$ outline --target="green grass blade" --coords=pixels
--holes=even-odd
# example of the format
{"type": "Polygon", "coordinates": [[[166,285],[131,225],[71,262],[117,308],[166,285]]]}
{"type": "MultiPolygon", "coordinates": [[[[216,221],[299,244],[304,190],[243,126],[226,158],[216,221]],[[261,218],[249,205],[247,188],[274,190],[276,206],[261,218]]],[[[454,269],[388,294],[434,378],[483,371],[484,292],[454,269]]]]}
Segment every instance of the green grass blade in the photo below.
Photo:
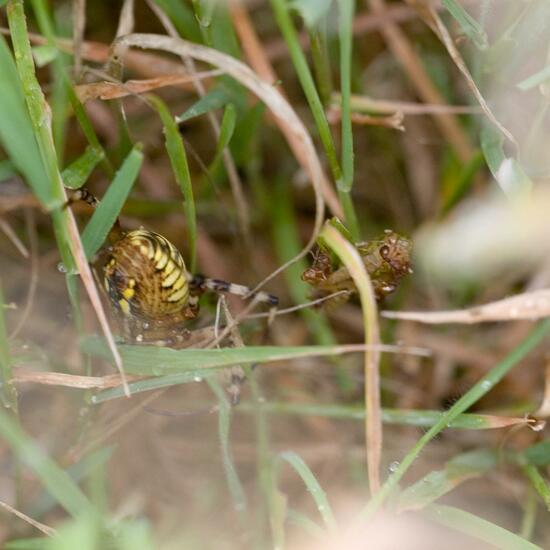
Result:
{"type": "Polygon", "coordinates": [[[231,94],[225,86],[220,85],[210,90],[210,91],[191,106],[181,115],[175,118],[178,124],[179,124],[225,106],[231,99],[231,94]]]}
{"type": "MultiPolygon", "coordinates": [[[[270,414],[305,416],[316,416],[337,419],[361,421],[365,421],[365,410],[363,405],[345,405],[324,403],[320,404],[289,402],[267,401],[262,404],[270,414]]],[[[386,424],[427,428],[434,426],[442,417],[445,413],[441,411],[431,410],[413,410],[384,408],[382,412],[382,421],[386,424]]],[[[490,415],[467,413],[462,413],[446,426],[450,429],[475,430],[496,429],[525,423],[524,418],[502,417],[490,415]]],[[[239,411],[248,412],[254,410],[252,405],[248,403],[240,403],[239,411]]],[[[550,463],[550,453],[544,459],[546,463],[550,463]]]]}
{"type": "Polygon", "coordinates": [[[437,505],[430,505],[423,514],[442,525],[446,526],[484,541],[492,547],[496,547],[503,550],[542,550],[542,548],[522,538],[514,533],[480,517],[460,509],[449,506],[437,505]]]}
{"type": "Polygon", "coordinates": [[[522,456],[527,463],[537,466],[545,466],[550,465],[550,441],[542,441],[533,445],[529,447],[523,451],[522,456]]]}
{"type": "Polygon", "coordinates": [[[230,436],[231,418],[232,408],[228,401],[224,391],[217,380],[213,378],[208,378],[208,384],[217,397],[219,406],[218,417],[218,430],[224,470],[228,486],[235,508],[239,512],[243,512],[247,509],[246,496],[243,487],[234,464],[231,452],[229,436],[230,436]]]}
{"type": "Polygon", "coordinates": [[[300,456],[290,450],[277,455],[279,459],[286,462],[291,465],[301,478],[310,493],[323,520],[328,530],[334,532],[337,528],[337,524],[325,492],[321,487],[314,474],[300,456]]]}
{"type": "Polygon", "coordinates": [[[517,87],[523,91],[527,91],[535,87],[539,86],[543,84],[550,79],[550,65],[547,65],[546,67],[534,74],[518,83],[517,87]]]}
{"type": "Polygon", "coordinates": [[[443,414],[439,421],[421,437],[403,459],[399,466],[383,485],[380,491],[376,493],[361,513],[362,518],[369,517],[375,512],[396,487],[399,481],[407,471],[422,450],[432,439],[494,387],[509,371],[544,339],[550,331],[550,320],[547,319],[537,324],[523,341],[481,379],[452,406],[447,412],[443,414]]]}
{"type": "Polygon", "coordinates": [[[196,267],[196,256],[197,228],[195,204],[192,184],[185,150],[182,138],[178,130],[177,124],[165,104],[158,97],[150,96],[150,99],[160,115],[164,128],[165,142],[174,175],[176,180],[179,185],[185,200],[184,207],[189,236],[189,260],[191,272],[194,272],[196,267]]]}
{"type": "Polygon", "coordinates": [[[341,189],[346,192],[350,192],[353,184],[354,174],[354,162],[353,137],[350,102],[351,90],[352,41],[353,37],[352,26],[355,8],[355,0],[339,0],[339,26],[340,48],[340,78],[341,112],[342,167],[343,177],[341,189]]]}
{"type": "MultiPolygon", "coordinates": [[[[206,372],[201,368],[197,368],[181,373],[156,377],[129,383],[128,386],[131,394],[163,388],[181,384],[201,382],[210,379],[216,372],[206,372]]],[[[120,387],[116,387],[102,391],[91,397],[91,403],[96,404],[125,396],[124,388],[120,387]]]]}
{"type": "Polygon", "coordinates": [[[65,471],[60,468],[51,458],[46,455],[40,447],[33,442],[7,413],[0,409],[0,435],[12,449],[21,461],[29,466],[36,474],[44,486],[55,499],[73,518],[85,514],[95,514],[95,510],[90,502],[65,471]]]}
{"type": "Polygon", "coordinates": [[[105,240],[117,218],[128,195],[137,178],[143,159],[143,155],[138,144],[130,152],[117,172],[105,195],[82,233],[82,240],[87,260],[91,261],[105,240]]]}
{"type": "MultiPolygon", "coordinates": [[[[114,453],[115,447],[111,446],[109,447],[101,448],[87,455],[77,462],[68,467],[66,472],[75,483],[78,483],[86,477],[96,468],[106,464],[114,453]]],[[[30,516],[34,518],[41,518],[55,506],[56,502],[49,492],[45,491],[36,498],[28,507],[30,516]]]]}
{"type": "Polygon", "coordinates": [[[530,481],[533,487],[538,494],[541,498],[546,507],[547,511],[550,511],[550,489],[545,479],[544,479],[536,466],[530,465],[528,464],[523,467],[523,470],[526,476],[530,481]]]}
{"type": "Polygon", "coordinates": [[[488,40],[487,35],[479,23],[465,10],[463,6],[459,4],[456,0],[442,0],[442,2],[453,18],[457,21],[465,35],[469,37],[476,45],[480,49],[485,49],[488,45],[488,40]]]}
{"type": "MultiPolygon", "coordinates": [[[[154,346],[138,345],[119,345],[118,348],[123,357],[126,372],[134,374],[159,376],[195,370],[199,367],[203,369],[214,368],[222,368],[240,364],[261,363],[309,357],[316,357],[336,355],[346,353],[364,351],[364,346],[253,346],[242,348],[199,349],[187,349],[179,350],[154,346]]],[[[91,337],[83,340],[81,348],[84,352],[101,357],[108,361],[112,359],[111,355],[103,339],[91,337]]]]}
{"type": "Polygon", "coordinates": [[[171,19],[179,33],[182,37],[192,41],[200,43],[201,41],[201,33],[197,21],[191,8],[179,0],[155,0],[155,2],[168,16],[171,19]]]}
{"type": "Polygon", "coordinates": [[[216,150],[215,156],[209,168],[209,172],[212,173],[217,169],[222,159],[223,152],[227,148],[235,130],[237,116],[235,106],[230,103],[225,108],[220,128],[220,134],[216,150]]]}
{"type": "Polygon", "coordinates": [[[84,186],[95,167],[105,158],[104,151],[89,145],[83,154],[76,159],[62,171],[62,178],[66,187],[73,189],[77,189],[84,186]]]}
{"type": "Polygon", "coordinates": [[[282,0],[271,0],[271,5],[277,21],[289,50],[295,69],[311,110],[313,116],[335,180],[340,188],[343,184],[342,174],[335,147],[322,103],[319,96],[304,53],[300,45],[297,33],[290,16],[286,2],[282,0]]]}
{"type": "Polygon", "coordinates": [[[484,450],[464,453],[455,457],[448,462],[443,470],[431,472],[418,481],[401,492],[398,499],[398,507],[399,511],[417,510],[425,507],[454,489],[465,481],[482,475],[487,472],[495,469],[498,463],[498,459],[495,451],[483,449],[484,450]]]}
{"type": "Polygon", "coordinates": [[[0,95],[0,142],[19,173],[21,173],[40,201],[46,208],[50,208],[55,202],[51,194],[49,185],[40,154],[34,135],[30,118],[27,111],[19,77],[13,58],[4,38],[0,36],[0,95]]]}
{"type": "Polygon", "coordinates": [[[10,409],[13,413],[17,413],[17,391],[12,381],[13,377],[12,368],[12,361],[10,356],[8,336],[6,327],[4,306],[5,306],[2,283],[0,280],[0,400],[3,406],[10,409]]]}

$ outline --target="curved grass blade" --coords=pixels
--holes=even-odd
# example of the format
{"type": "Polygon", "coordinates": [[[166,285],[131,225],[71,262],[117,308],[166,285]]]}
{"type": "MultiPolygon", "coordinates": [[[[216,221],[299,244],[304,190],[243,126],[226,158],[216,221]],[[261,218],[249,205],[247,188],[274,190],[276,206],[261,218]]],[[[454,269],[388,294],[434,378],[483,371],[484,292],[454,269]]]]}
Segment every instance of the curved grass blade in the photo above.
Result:
{"type": "Polygon", "coordinates": [[[337,524],[325,492],[321,487],[314,474],[300,456],[291,451],[286,451],[278,455],[279,460],[284,461],[291,465],[301,478],[306,486],[315,502],[317,508],[328,530],[332,532],[337,531],[337,524]]]}
{"type": "Polygon", "coordinates": [[[462,532],[486,542],[492,547],[497,547],[503,550],[542,550],[542,548],[526,540],[512,532],[489,521],[470,513],[455,507],[439,505],[431,505],[423,512],[426,516],[440,524],[462,532]]]}
{"type": "Polygon", "coordinates": [[[130,152],[117,172],[115,177],[84,230],[82,234],[82,241],[87,260],[91,261],[107,237],[121,210],[137,178],[143,160],[143,156],[139,143],[130,152]]]}
{"type": "Polygon", "coordinates": [[[364,327],[364,337],[367,348],[364,357],[365,386],[364,391],[366,412],[365,433],[369,481],[371,493],[375,493],[380,488],[380,465],[382,446],[382,426],[380,396],[380,387],[379,364],[380,354],[373,347],[380,343],[376,302],[372,285],[364,264],[355,246],[348,241],[337,228],[329,222],[324,227],[319,237],[324,241],[339,258],[343,264],[348,270],[357,288],[361,303],[364,327]]]}
{"type": "Polygon", "coordinates": [[[175,178],[180,187],[185,200],[184,207],[189,235],[189,246],[190,268],[191,272],[195,272],[196,262],[196,251],[197,229],[195,204],[191,179],[183,141],[175,121],[164,102],[155,96],[149,96],[149,100],[152,102],[160,116],[164,127],[165,143],[168,153],[175,178]]]}

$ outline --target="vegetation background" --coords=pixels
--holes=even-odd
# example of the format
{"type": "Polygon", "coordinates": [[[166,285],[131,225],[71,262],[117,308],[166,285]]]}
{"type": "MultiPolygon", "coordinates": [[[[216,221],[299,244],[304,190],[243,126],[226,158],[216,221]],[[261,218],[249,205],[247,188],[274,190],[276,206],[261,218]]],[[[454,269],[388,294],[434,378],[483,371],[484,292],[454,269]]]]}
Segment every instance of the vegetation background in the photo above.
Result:
{"type": "MultiPolygon", "coordinates": [[[[550,303],[549,144],[550,6],[546,0],[459,0],[393,2],[382,0],[145,0],[117,2],[3,0],[0,11],[0,333],[0,539],[3,548],[442,548],[550,548],[548,467],[550,459],[545,420],[550,410],[547,359],[550,303]],[[280,313],[268,322],[232,297],[222,327],[238,316],[228,349],[180,349],[124,343],[89,266],[119,214],[125,230],[142,226],[167,236],[183,253],[191,271],[254,286],[282,265],[286,267],[262,287],[280,297],[280,313]],[[375,304],[368,277],[352,244],[377,237],[387,227],[413,239],[415,270],[384,303],[375,304]],[[300,278],[319,233],[349,270],[360,296],[338,307],[283,310],[309,302],[310,291],[300,278]],[[237,365],[248,373],[239,404],[231,407],[224,389],[223,374],[237,365]],[[86,205],[63,209],[68,193],[84,185],[103,200],[93,214],[86,205]],[[350,239],[323,220],[338,215],[351,233],[350,239]]],[[[220,319],[216,296],[203,299],[201,315],[188,329],[209,331],[220,319]]]]}

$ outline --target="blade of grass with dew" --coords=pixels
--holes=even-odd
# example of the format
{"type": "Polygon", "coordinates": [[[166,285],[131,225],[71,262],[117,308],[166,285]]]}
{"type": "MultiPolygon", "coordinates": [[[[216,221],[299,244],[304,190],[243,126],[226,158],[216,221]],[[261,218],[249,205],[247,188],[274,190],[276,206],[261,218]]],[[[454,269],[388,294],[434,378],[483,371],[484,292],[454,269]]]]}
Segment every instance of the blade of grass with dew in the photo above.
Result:
{"type": "Polygon", "coordinates": [[[232,410],[224,391],[217,380],[213,378],[208,378],[207,382],[218,400],[218,435],[219,435],[224,471],[227,483],[236,511],[242,514],[246,512],[247,507],[246,496],[243,487],[236,470],[231,453],[229,435],[230,437],[231,417],[232,410]]]}
{"type": "MultiPolygon", "coordinates": [[[[361,303],[364,327],[364,338],[366,346],[376,346],[380,340],[377,315],[377,307],[374,293],[370,279],[362,260],[356,249],[329,220],[324,226],[319,236],[339,258],[348,271],[356,286],[361,303]]],[[[372,495],[378,491],[380,482],[380,465],[382,446],[382,421],[381,416],[379,365],[380,353],[372,349],[367,348],[364,355],[364,365],[365,387],[364,391],[366,412],[365,429],[367,456],[367,462],[370,488],[372,495]]]]}
{"type": "Polygon", "coordinates": [[[165,139],[165,145],[168,153],[175,178],[181,190],[184,197],[184,208],[189,237],[188,241],[189,245],[190,270],[194,273],[196,266],[197,227],[195,203],[191,178],[188,165],[184,144],[176,123],[172,115],[162,100],[155,96],[148,96],[158,112],[163,124],[165,139]]]}
{"type": "Polygon", "coordinates": [[[91,217],[82,234],[82,241],[87,260],[91,261],[105,240],[118,217],[123,206],[138,176],[143,159],[143,155],[140,144],[136,144],[130,152],[117,172],[105,195],[91,217]]]}
{"type": "Polygon", "coordinates": [[[423,515],[442,525],[446,526],[479,539],[494,547],[504,550],[542,550],[542,548],[522,538],[514,533],[478,516],[461,509],[449,506],[431,504],[424,512],[423,515]]]}
{"type": "Polygon", "coordinates": [[[68,165],[62,172],[62,177],[65,187],[72,189],[77,189],[85,185],[92,172],[95,168],[105,157],[103,150],[95,148],[94,146],[88,145],[86,148],[85,152],[68,165]]]}
{"type": "Polygon", "coordinates": [[[321,487],[318,481],[313,473],[307,465],[299,455],[291,451],[281,453],[277,456],[278,460],[273,466],[280,468],[281,462],[286,462],[298,473],[312,497],[327,529],[331,532],[337,531],[337,524],[325,492],[321,487]]]}
{"type": "Polygon", "coordinates": [[[547,511],[550,511],[550,489],[547,482],[543,477],[536,466],[530,465],[528,464],[523,466],[522,470],[531,483],[533,487],[542,500],[545,506],[547,511]]]}
{"type": "Polygon", "coordinates": [[[17,403],[17,392],[15,387],[12,382],[13,377],[12,366],[12,361],[10,356],[8,336],[5,322],[4,297],[2,285],[2,281],[0,279],[0,400],[3,406],[11,410],[12,413],[16,415],[18,410],[17,403]]]}
{"type": "Polygon", "coordinates": [[[493,450],[482,449],[478,451],[464,453],[456,456],[445,464],[445,469],[430,472],[421,479],[401,492],[396,502],[399,512],[422,509],[468,480],[481,476],[487,472],[495,469],[498,463],[498,458],[493,450]]]}
{"type": "MultiPolygon", "coordinates": [[[[344,420],[365,421],[366,416],[364,406],[329,404],[315,404],[287,402],[267,401],[263,403],[265,411],[272,414],[306,416],[316,416],[344,420]]],[[[470,413],[462,413],[449,423],[448,429],[481,430],[498,429],[527,423],[524,417],[503,417],[490,415],[470,413]]],[[[436,424],[445,413],[440,411],[428,410],[382,409],[382,421],[386,424],[429,428],[436,424]]],[[[250,412],[254,407],[248,403],[240,403],[239,412],[250,412]]],[[[544,459],[550,464],[550,454],[544,459]]]]}
{"type": "MultiPolygon", "coordinates": [[[[200,367],[196,369],[187,371],[182,373],[162,376],[131,382],[128,385],[132,395],[138,393],[182,384],[206,381],[216,374],[216,372],[210,371],[206,371],[200,367]]],[[[124,388],[120,386],[102,391],[94,395],[90,398],[91,404],[98,404],[125,396],[124,388]]]]}
{"type": "Polygon", "coordinates": [[[425,433],[405,456],[395,471],[386,481],[379,492],[374,496],[360,513],[358,517],[361,521],[372,516],[379,508],[397,486],[398,482],[404,475],[425,446],[454,420],[468,409],[486,394],[515,366],[531,351],[544,340],[550,331],[550,318],[535,325],[527,337],[485,375],[469,390],[446,412],[441,416],[440,420],[425,433]]]}
{"type": "MultiPolygon", "coordinates": [[[[199,367],[204,369],[213,368],[221,368],[244,363],[260,363],[311,357],[319,357],[362,352],[371,348],[361,345],[323,346],[251,346],[244,348],[198,349],[193,348],[178,350],[156,346],[140,345],[118,345],[117,347],[124,359],[127,372],[134,374],[157,376],[195,370],[199,367]]],[[[84,338],[81,344],[81,349],[85,352],[108,360],[112,359],[106,346],[104,339],[96,337],[84,338]]],[[[373,348],[378,351],[393,349],[381,346],[373,348]]]]}
{"type": "Polygon", "coordinates": [[[33,442],[7,413],[0,409],[0,435],[22,462],[32,469],[52,496],[68,513],[74,517],[87,513],[95,515],[95,510],[91,503],[80,489],[73,481],[66,472],[59,467],[40,447],[33,442]]]}
{"type": "Polygon", "coordinates": [[[288,48],[299,80],[307,100],[326,154],[331,171],[337,187],[344,212],[346,222],[355,239],[359,241],[359,229],[356,224],[357,217],[353,208],[353,204],[345,190],[342,171],[327,119],[304,53],[299,42],[298,36],[289,13],[287,5],[284,0],[271,0],[271,5],[277,22],[288,48]]]}
{"type": "Polygon", "coordinates": [[[476,45],[481,50],[486,49],[488,45],[488,39],[486,33],[477,20],[472,17],[456,0],[442,0],[442,3],[451,15],[456,21],[466,36],[468,36],[476,45]]]}

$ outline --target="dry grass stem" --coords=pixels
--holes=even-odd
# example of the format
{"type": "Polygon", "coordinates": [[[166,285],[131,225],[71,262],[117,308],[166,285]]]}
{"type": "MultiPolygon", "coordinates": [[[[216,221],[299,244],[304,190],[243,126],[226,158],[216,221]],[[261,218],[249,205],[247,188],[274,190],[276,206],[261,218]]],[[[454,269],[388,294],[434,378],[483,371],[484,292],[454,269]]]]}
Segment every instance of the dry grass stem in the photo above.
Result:
{"type": "Polygon", "coordinates": [[[57,534],[57,531],[51,527],[50,527],[31,518],[27,515],[23,513],[4,502],[0,501],[0,507],[4,509],[10,513],[18,517],[48,536],[52,537],[57,534]]]}
{"type": "Polygon", "coordinates": [[[387,318],[416,321],[429,324],[453,323],[472,324],[484,322],[505,321],[528,320],[532,321],[550,316],[550,289],[545,289],[521,294],[479,306],[461,310],[454,310],[434,312],[407,311],[383,311],[381,315],[387,318]]]}
{"type": "Polygon", "coordinates": [[[75,91],[79,100],[83,103],[96,99],[107,100],[116,99],[132,95],[140,94],[163,87],[187,84],[194,82],[197,79],[205,79],[214,77],[224,73],[219,70],[207,71],[193,75],[168,75],[155,78],[139,80],[128,80],[122,83],[112,82],[97,82],[75,86],[75,91]]]}
{"type": "Polygon", "coordinates": [[[486,116],[497,129],[516,147],[517,152],[519,149],[519,145],[511,133],[498,121],[489,107],[474,81],[463,59],[447,29],[436,10],[428,4],[425,5],[429,17],[428,24],[440,39],[444,45],[453,61],[464,77],[467,84],[486,116]]]}

